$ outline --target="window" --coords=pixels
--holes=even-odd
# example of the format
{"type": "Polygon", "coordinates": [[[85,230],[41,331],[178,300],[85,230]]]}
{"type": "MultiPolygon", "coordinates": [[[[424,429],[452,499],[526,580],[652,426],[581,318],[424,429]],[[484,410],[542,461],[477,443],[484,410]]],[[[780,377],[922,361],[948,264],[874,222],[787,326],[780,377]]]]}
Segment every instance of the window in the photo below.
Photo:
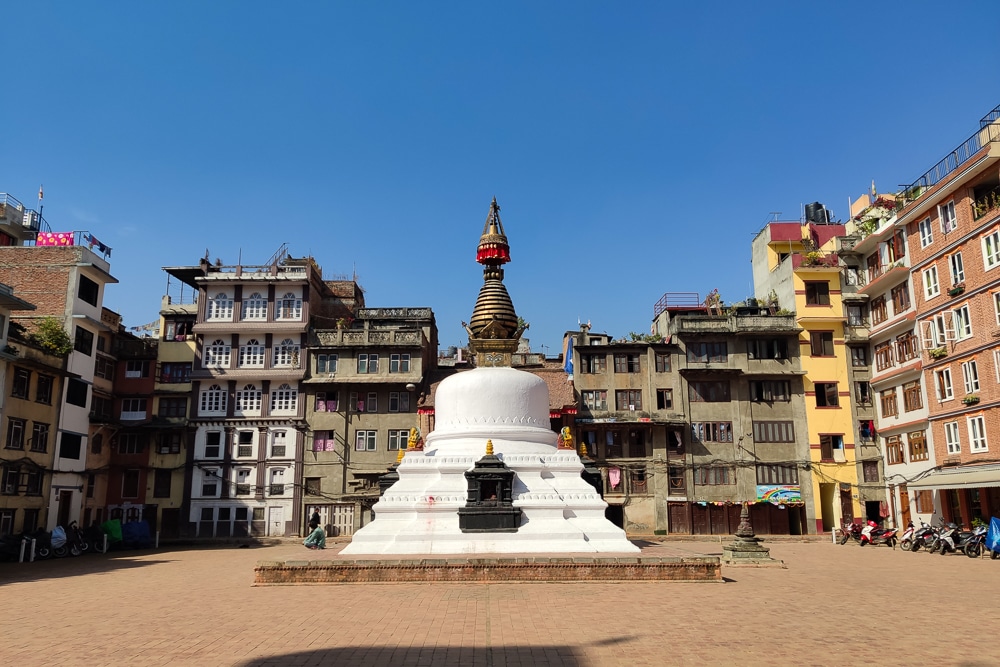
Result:
{"type": "Polygon", "coordinates": [[[142,454],[145,450],[145,439],[140,433],[123,433],[118,435],[118,453],[124,455],[142,454]]]}
{"type": "Polygon", "coordinates": [[[954,321],[956,340],[963,340],[972,336],[972,327],[969,306],[966,304],[953,311],[954,315],[954,321]]]}
{"type": "Polygon", "coordinates": [[[893,347],[890,341],[885,342],[874,346],[874,358],[877,371],[883,371],[893,366],[893,347]]]}
{"type": "Polygon", "coordinates": [[[245,368],[263,368],[265,359],[265,347],[256,339],[249,339],[245,345],[241,345],[239,349],[238,360],[238,366],[245,368]]]}
{"type": "Polygon", "coordinates": [[[4,495],[18,495],[20,478],[20,472],[19,468],[8,465],[4,465],[2,469],[2,475],[0,475],[0,491],[4,495]]]}
{"type": "Polygon", "coordinates": [[[115,372],[115,363],[112,359],[101,354],[97,354],[95,360],[95,365],[94,372],[95,376],[105,379],[114,380],[115,372]]]}
{"type": "Polygon", "coordinates": [[[581,397],[585,408],[591,410],[607,410],[607,390],[585,390],[581,392],[581,397]]]}
{"type": "Polygon", "coordinates": [[[227,405],[227,393],[219,385],[215,384],[201,391],[200,402],[200,413],[225,413],[227,405]]]}
{"type": "Polygon", "coordinates": [[[924,430],[919,431],[911,432],[907,435],[910,462],[925,461],[929,459],[929,453],[924,430]]]}
{"type": "Polygon", "coordinates": [[[928,490],[917,492],[916,496],[917,510],[918,513],[927,514],[934,514],[933,492],[928,490]]]}
{"type": "Polygon", "coordinates": [[[982,246],[985,270],[989,270],[1000,265],[1000,228],[987,235],[982,238],[982,246]]]}
{"type": "Polygon", "coordinates": [[[191,362],[164,362],[160,368],[160,383],[167,384],[177,384],[190,382],[191,362]]]}
{"type": "Polygon", "coordinates": [[[898,359],[900,363],[916,358],[918,354],[917,338],[911,331],[901,335],[896,338],[896,350],[898,359]]]}
{"type": "Polygon", "coordinates": [[[687,359],[689,363],[725,363],[727,360],[727,344],[724,342],[704,342],[702,343],[691,343],[687,345],[687,359]]]}
{"type": "Polygon", "coordinates": [[[251,383],[245,385],[242,390],[236,391],[234,410],[238,413],[260,412],[262,405],[262,391],[255,384],[251,383]]]}
{"type": "Polygon", "coordinates": [[[720,466],[710,466],[712,467],[698,468],[694,471],[694,481],[695,485],[707,486],[710,485],[728,485],[733,484],[733,475],[731,475],[731,468],[720,466]]]}
{"type": "Polygon", "coordinates": [[[615,373],[636,373],[640,372],[640,354],[614,354],[614,369],[615,373]]]}
{"type": "Polygon", "coordinates": [[[220,292],[213,297],[209,298],[206,309],[206,320],[231,320],[233,316],[233,299],[224,292],[220,292]]]}
{"type": "Polygon", "coordinates": [[[274,367],[298,368],[299,362],[300,346],[289,339],[284,339],[281,343],[275,346],[273,363],[274,367]]]}
{"type": "Polygon", "coordinates": [[[924,327],[924,346],[929,349],[935,347],[945,346],[948,341],[955,340],[956,336],[955,325],[955,319],[952,313],[943,312],[922,323],[924,327]]]}
{"type": "Polygon", "coordinates": [[[949,262],[951,274],[952,285],[957,285],[964,282],[965,277],[964,272],[964,265],[961,252],[957,252],[949,257],[949,262]]]}
{"type": "Polygon", "coordinates": [[[984,417],[982,416],[968,417],[968,425],[970,440],[970,451],[974,453],[987,451],[987,441],[984,417]]]}
{"type": "Polygon", "coordinates": [[[73,378],[67,380],[66,402],[79,407],[86,408],[87,406],[88,390],[89,386],[85,381],[73,378]]]}
{"type": "Polygon", "coordinates": [[[806,281],[805,285],[806,305],[817,305],[826,306],[830,305],[829,282],[818,282],[806,281]]]}
{"type": "Polygon", "coordinates": [[[895,388],[880,391],[880,405],[882,418],[898,416],[898,402],[895,388]]]}
{"type": "Polygon", "coordinates": [[[133,399],[122,399],[120,418],[124,420],[138,420],[145,419],[147,407],[147,399],[131,398],[133,399]]]}
{"type": "Polygon", "coordinates": [[[656,389],[657,403],[657,410],[669,410],[673,409],[672,389],[656,389]]]}
{"type": "Polygon", "coordinates": [[[901,436],[897,435],[887,436],[885,443],[887,461],[889,465],[904,463],[905,459],[902,445],[901,436]]]}
{"type": "Polygon", "coordinates": [[[784,339],[750,339],[747,343],[747,354],[749,359],[756,359],[760,360],[771,359],[787,359],[787,341],[784,339]]]}
{"type": "Polygon", "coordinates": [[[810,337],[811,356],[834,356],[833,331],[811,331],[810,337]]]}
{"type": "Polygon", "coordinates": [[[963,376],[965,392],[967,395],[977,393],[980,389],[980,385],[976,360],[970,360],[961,363],[961,367],[963,376]]]}
{"type": "Polygon", "coordinates": [[[390,354],[390,362],[389,373],[408,373],[410,370],[410,354],[390,354]]]}
{"type": "Polygon", "coordinates": [[[82,300],[91,305],[97,307],[99,298],[99,284],[85,276],[80,276],[78,291],[78,297],[82,300]]]}
{"type": "Polygon", "coordinates": [[[888,319],[888,311],[886,305],[886,300],[884,295],[872,299],[870,308],[871,307],[872,322],[876,325],[881,323],[888,319]]]}
{"type": "Polygon", "coordinates": [[[922,408],[922,401],[920,381],[914,380],[903,385],[904,411],[907,412],[922,408]]]}
{"type": "Polygon", "coordinates": [[[336,412],[339,408],[339,391],[333,391],[331,392],[316,392],[315,412],[336,412]]]}
{"type": "Polygon", "coordinates": [[[755,442],[760,443],[791,443],[795,442],[793,421],[753,421],[753,437],[755,442]]]}
{"type": "Polygon", "coordinates": [[[82,436],[78,434],[66,432],[61,432],[60,442],[59,457],[67,459],[80,460],[82,441],[82,436]]]}
{"type": "Polygon", "coordinates": [[[194,319],[165,319],[164,340],[169,341],[183,341],[187,339],[194,324],[194,319]]]}
{"type": "Polygon", "coordinates": [[[581,373],[590,374],[605,373],[607,367],[605,354],[589,354],[581,353],[581,373]]]}
{"type": "Polygon", "coordinates": [[[896,315],[910,308],[911,303],[908,285],[906,281],[892,288],[891,293],[891,297],[893,304],[893,313],[896,315]]]}
{"type": "Polygon", "coordinates": [[[378,368],[379,354],[373,354],[359,353],[357,360],[357,373],[362,374],[374,374],[378,373],[378,368]]]}
{"type": "Polygon", "coordinates": [[[791,395],[790,382],[786,380],[763,380],[749,382],[750,390],[750,400],[761,402],[784,401],[786,402],[791,400],[791,395]]]}
{"type": "Polygon", "coordinates": [[[881,261],[880,254],[876,252],[866,258],[866,262],[868,275],[868,282],[871,282],[883,274],[885,268],[881,261]]]}
{"type": "Polygon", "coordinates": [[[788,465],[756,465],[757,484],[768,485],[795,485],[799,483],[798,472],[796,467],[788,465]]]}
{"type": "Polygon", "coordinates": [[[94,333],[78,325],[75,328],[75,332],[74,349],[89,356],[93,355],[94,333]]]}
{"type": "Polygon", "coordinates": [[[278,308],[277,319],[284,320],[300,320],[302,317],[302,300],[293,293],[287,293],[278,301],[278,308]]]}
{"type": "Polygon", "coordinates": [[[959,454],[961,450],[959,423],[956,421],[944,423],[944,429],[947,453],[950,455],[959,454]]]}
{"type": "Polygon", "coordinates": [[[272,432],[271,449],[270,457],[281,458],[286,457],[287,447],[286,443],[287,431],[281,430],[272,432]]]}
{"type": "Polygon", "coordinates": [[[359,430],[356,434],[356,438],[355,447],[356,451],[376,451],[376,430],[359,430]]]}
{"type": "Polygon", "coordinates": [[[131,499],[138,498],[139,492],[140,471],[137,469],[127,469],[123,471],[122,486],[122,498],[131,499]]]}
{"type": "Polygon", "coordinates": [[[929,299],[940,294],[939,284],[937,270],[936,266],[933,266],[923,271],[923,278],[925,294],[925,298],[929,299]]]}
{"type": "MultiPolygon", "coordinates": [[[[218,469],[204,469],[202,472],[202,491],[201,495],[205,497],[214,497],[218,495],[219,491],[218,480],[218,469]]],[[[211,514],[212,508],[202,508],[203,514],[205,509],[208,509],[211,514]]]]}
{"type": "Polygon", "coordinates": [[[868,326],[867,315],[867,309],[862,305],[847,305],[848,326],[863,327],[868,326]]]}
{"type": "Polygon", "coordinates": [[[254,432],[249,430],[242,430],[237,432],[237,443],[236,454],[237,458],[248,458],[253,456],[253,450],[254,432]]]}
{"type": "Polygon", "coordinates": [[[843,436],[838,434],[820,434],[820,440],[821,458],[824,460],[835,460],[835,454],[838,452],[842,454],[844,449],[843,436]]]}
{"type": "Polygon", "coordinates": [[[26,421],[18,418],[9,418],[5,444],[6,449],[24,450],[24,441],[26,421]]]}
{"type": "Polygon", "coordinates": [[[936,385],[937,391],[937,397],[939,401],[948,400],[954,398],[950,368],[944,368],[935,372],[936,385]]]}
{"type": "Polygon", "coordinates": [[[297,410],[297,390],[292,388],[286,382],[278,387],[278,389],[272,392],[271,401],[271,413],[282,411],[287,412],[293,412],[297,410]]]}
{"type": "Polygon", "coordinates": [[[921,248],[925,248],[933,242],[933,236],[931,218],[929,217],[921,221],[918,225],[918,229],[921,248]]]}
{"type": "Polygon", "coordinates": [[[733,442],[733,434],[731,422],[691,422],[692,439],[703,442],[733,442]]]}
{"type": "MultiPolygon", "coordinates": [[[[25,495],[34,496],[40,496],[42,493],[42,473],[37,470],[33,470],[29,469],[26,474],[25,479],[25,495]]],[[[37,520],[29,522],[27,516],[25,518],[26,528],[32,525],[37,525],[37,520]]]]}
{"type": "Polygon", "coordinates": [[[839,407],[839,402],[838,387],[837,383],[814,383],[816,403],[816,407],[839,407]]]}
{"type": "Polygon", "coordinates": [[[670,355],[665,353],[655,353],[655,368],[656,372],[670,372],[671,366],[670,355]]]}
{"type": "Polygon", "coordinates": [[[388,450],[391,451],[406,450],[409,431],[404,429],[401,430],[390,429],[388,432],[388,450]]]}
{"type": "Polygon", "coordinates": [[[22,368],[16,368],[12,385],[12,397],[27,399],[29,394],[31,372],[22,368]]]}
{"type": "Polygon", "coordinates": [[[30,450],[34,452],[47,452],[50,424],[35,422],[32,428],[32,434],[30,444],[30,450]]]}
{"type": "Polygon", "coordinates": [[[157,445],[157,453],[162,454],[175,454],[180,453],[183,434],[179,432],[167,432],[159,435],[157,445]]]}
{"type": "Polygon", "coordinates": [[[944,205],[938,206],[938,215],[941,227],[943,233],[947,234],[957,228],[957,222],[955,212],[954,202],[952,201],[944,205]]]}
{"type": "Polygon", "coordinates": [[[850,346],[851,358],[852,367],[867,367],[868,363],[867,358],[867,348],[858,346],[850,346]]]}
{"type": "Polygon", "coordinates": [[[336,374],[339,354],[320,354],[316,356],[316,370],[317,374],[327,374],[331,375],[336,374]]]}
{"type": "Polygon", "coordinates": [[[616,400],[616,410],[622,411],[627,410],[643,410],[642,405],[641,390],[618,390],[615,392],[616,400]]]}
{"type": "Polygon", "coordinates": [[[216,367],[227,367],[230,365],[231,353],[231,346],[227,344],[221,339],[217,339],[205,348],[203,358],[203,364],[205,368],[216,367]]]}
{"type": "Polygon", "coordinates": [[[306,495],[310,495],[317,496],[321,495],[321,482],[322,478],[316,477],[312,477],[308,478],[304,478],[305,491],[306,495]]]}
{"type": "Polygon", "coordinates": [[[170,470],[156,469],[154,475],[153,496],[157,498],[168,498],[171,494],[171,487],[172,473],[170,470]]]}
{"type": "Polygon", "coordinates": [[[335,451],[335,435],[333,431],[321,430],[323,431],[315,431],[313,441],[313,452],[335,451]]]}
{"type": "Polygon", "coordinates": [[[222,431],[206,431],[205,458],[221,458],[221,441],[222,431]]]}
{"type": "Polygon", "coordinates": [[[389,404],[388,411],[391,413],[406,413],[410,411],[410,392],[389,392],[389,404]]]}
{"type": "Polygon", "coordinates": [[[863,480],[867,483],[876,483],[880,481],[877,461],[863,461],[863,480]]]}
{"type": "Polygon", "coordinates": [[[378,413],[378,396],[377,392],[367,392],[367,399],[365,405],[365,412],[378,413]]]}
{"type": "Polygon", "coordinates": [[[242,320],[262,320],[266,319],[266,311],[267,303],[265,298],[259,292],[254,292],[248,297],[244,297],[242,305],[242,320]]]}
{"type": "Polygon", "coordinates": [[[729,381],[700,381],[689,383],[690,402],[727,402],[731,400],[730,393],[730,385],[729,381]]]}
{"type": "Polygon", "coordinates": [[[125,377],[130,379],[141,378],[149,377],[149,362],[146,360],[127,360],[126,363],[125,377]]]}
{"type": "Polygon", "coordinates": [[[166,418],[182,418],[186,416],[187,410],[187,398],[171,397],[160,397],[158,407],[158,416],[166,418]]]}
{"type": "Polygon", "coordinates": [[[54,377],[39,373],[37,381],[35,402],[51,405],[52,401],[52,391],[54,377]]]}
{"type": "Polygon", "coordinates": [[[862,405],[870,405],[872,402],[872,392],[870,384],[865,381],[855,382],[855,397],[857,402],[862,405]]]}

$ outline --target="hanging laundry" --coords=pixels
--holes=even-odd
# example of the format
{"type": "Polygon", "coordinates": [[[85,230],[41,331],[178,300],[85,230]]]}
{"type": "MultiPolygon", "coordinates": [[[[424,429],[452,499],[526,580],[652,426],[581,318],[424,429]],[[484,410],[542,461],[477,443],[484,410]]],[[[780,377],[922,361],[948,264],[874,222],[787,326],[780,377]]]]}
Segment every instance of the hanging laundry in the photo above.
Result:
{"type": "Polygon", "coordinates": [[[74,232],[39,232],[36,238],[36,246],[70,246],[74,245],[74,232]]]}
{"type": "Polygon", "coordinates": [[[610,467],[608,470],[608,477],[609,483],[612,489],[617,489],[621,481],[621,469],[617,467],[610,467]]]}

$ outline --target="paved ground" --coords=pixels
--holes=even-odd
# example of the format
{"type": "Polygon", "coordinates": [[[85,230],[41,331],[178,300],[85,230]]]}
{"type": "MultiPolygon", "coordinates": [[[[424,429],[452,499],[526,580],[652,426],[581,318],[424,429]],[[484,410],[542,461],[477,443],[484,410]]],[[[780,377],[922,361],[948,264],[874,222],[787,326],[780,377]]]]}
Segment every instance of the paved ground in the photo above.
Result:
{"type": "MultiPolygon", "coordinates": [[[[823,543],[771,543],[773,555],[786,561],[787,569],[723,569],[727,583],[415,584],[250,587],[254,562],[319,556],[296,544],[242,549],[232,547],[121,553],[27,564],[0,564],[0,665],[490,665],[598,666],[605,665],[841,665],[874,664],[1000,665],[995,646],[1000,596],[1000,562],[823,543]]],[[[718,543],[676,542],[660,548],[678,555],[721,554],[718,543]]]]}

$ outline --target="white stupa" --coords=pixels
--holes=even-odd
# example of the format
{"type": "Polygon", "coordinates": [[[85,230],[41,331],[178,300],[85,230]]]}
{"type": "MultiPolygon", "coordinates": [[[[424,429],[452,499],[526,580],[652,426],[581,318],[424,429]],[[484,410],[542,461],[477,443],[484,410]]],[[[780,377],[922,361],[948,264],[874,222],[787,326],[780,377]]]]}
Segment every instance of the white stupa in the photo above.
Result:
{"type": "Polygon", "coordinates": [[[607,505],[593,487],[580,476],[584,466],[575,450],[557,448],[558,435],[550,429],[548,389],[543,380],[530,373],[508,367],[522,330],[503,282],[502,264],[509,261],[509,250],[494,198],[480,243],[477,261],[485,265],[484,282],[469,326],[470,346],[479,367],[449,377],[440,383],[435,398],[435,430],[428,435],[423,450],[408,449],[397,470],[399,478],[374,506],[375,520],[357,532],[342,554],[384,554],[636,553],[640,550],[627,539],[624,531],[604,518],[607,505]],[[462,532],[458,512],[469,501],[466,475],[486,453],[487,441],[492,441],[493,451],[513,473],[512,506],[522,511],[517,532],[462,532]]]}

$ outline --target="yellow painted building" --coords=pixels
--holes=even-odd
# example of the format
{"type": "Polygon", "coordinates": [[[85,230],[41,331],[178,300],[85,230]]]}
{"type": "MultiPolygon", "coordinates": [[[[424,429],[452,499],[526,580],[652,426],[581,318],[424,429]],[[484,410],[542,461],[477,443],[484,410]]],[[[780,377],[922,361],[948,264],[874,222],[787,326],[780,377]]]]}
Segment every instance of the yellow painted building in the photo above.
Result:
{"type": "Polygon", "coordinates": [[[842,300],[841,267],[834,247],[837,237],[845,234],[844,225],[790,222],[771,222],[753,240],[752,259],[756,299],[794,313],[800,329],[801,367],[805,373],[804,385],[811,472],[817,531],[828,531],[863,515],[859,499],[855,441],[856,430],[851,401],[852,379],[849,374],[850,361],[844,339],[846,318],[842,300]]]}

